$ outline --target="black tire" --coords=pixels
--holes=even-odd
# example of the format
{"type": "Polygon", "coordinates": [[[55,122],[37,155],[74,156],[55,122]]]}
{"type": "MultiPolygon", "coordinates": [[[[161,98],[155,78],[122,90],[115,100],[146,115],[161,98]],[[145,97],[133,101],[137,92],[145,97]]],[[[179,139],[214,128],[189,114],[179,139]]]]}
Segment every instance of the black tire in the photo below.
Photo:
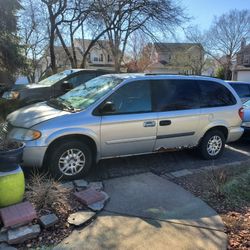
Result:
{"type": "MultiPolygon", "coordinates": [[[[47,165],[50,173],[54,178],[59,179],[70,180],[82,178],[84,176],[88,173],[92,165],[93,159],[93,155],[91,151],[91,149],[88,144],[81,141],[74,140],[71,140],[67,141],[62,141],[59,143],[54,144],[50,149],[47,160],[47,165]],[[85,162],[85,163],[81,170],[79,169],[82,167],[78,167],[79,172],[75,174],[69,173],[64,173],[60,170],[59,163],[60,158],[64,156],[68,150],[75,150],[72,152],[82,152],[84,156],[85,162]]],[[[75,164],[75,161],[74,163],[71,164],[75,164]]]]}
{"type": "Polygon", "coordinates": [[[223,154],[225,146],[225,135],[219,130],[213,129],[215,130],[208,131],[204,136],[201,141],[199,145],[199,150],[202,157],[207,160],[216,159],[220,157],[223,154]],[[211,139],[215,137],[220,138],[221,142],[221,146],[218,150],[215,155],[211,155],[211,150],[209,154],[208,144],[210,140],[211,139]]]}

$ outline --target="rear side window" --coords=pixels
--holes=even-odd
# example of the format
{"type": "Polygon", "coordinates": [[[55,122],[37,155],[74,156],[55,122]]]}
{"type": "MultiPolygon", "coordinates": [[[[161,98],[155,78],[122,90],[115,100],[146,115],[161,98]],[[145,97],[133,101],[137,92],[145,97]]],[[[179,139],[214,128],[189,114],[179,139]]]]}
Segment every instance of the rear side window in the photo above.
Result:
{"type": "Polygon", "coordinates": [[[96,77],[96,76],[95,72],[84,72],[81,74],[79,74],[69,79],[68,81],[74,88],[92,79],[96,77]]]}
{"type": "Polygon", "coordinates": [[[194,109],[199,108],[200,104],[199,95],[199,90],[197,82],[192,80],[153,80],[152,83],[153,96],[154,110],[157,111],[166,111],[183,110],[194,109]]]}
{"type": "Polygon", "coordinates": [[[239,96],[240,98],[249,97],[250,97],[250,90],[248,85],[247,84],[231,83],[230,84],[234,89],[239,96]]]}
{"type": "Polygon", "coordinates": [[[232,93],[226,87],[221,84],[215,82],[209,81],[199,81],[199,83],[201,94],[201,107],[205,107],[205,108],[209,107],[213,107],[228,106],[236,104],[236,100],[232,93]]]}

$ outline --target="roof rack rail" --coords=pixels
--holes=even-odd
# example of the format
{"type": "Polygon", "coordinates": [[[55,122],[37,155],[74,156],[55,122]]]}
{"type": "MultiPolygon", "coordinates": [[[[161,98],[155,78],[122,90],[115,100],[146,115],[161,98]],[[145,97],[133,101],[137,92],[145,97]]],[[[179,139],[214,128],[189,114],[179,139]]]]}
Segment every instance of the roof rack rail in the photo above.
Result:
{"type": "Polygon", "coordinates": [[[181,74],[177,74],[165,73],[145,73],[145,75],[179,75],[181,74]]]}

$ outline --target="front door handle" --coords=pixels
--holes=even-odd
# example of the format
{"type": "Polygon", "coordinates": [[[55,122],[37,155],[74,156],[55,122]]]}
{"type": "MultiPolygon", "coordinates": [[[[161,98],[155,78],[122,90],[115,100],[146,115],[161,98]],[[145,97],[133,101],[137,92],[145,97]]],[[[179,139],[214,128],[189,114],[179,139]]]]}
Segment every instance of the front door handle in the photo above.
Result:
{"type": "Polygon", "coordinates": [[[171,125],[171,120],[161,120],[159,123],[160,126],[166,126],[171,125]]]}
{"type": "Polygon", "coordinates": [[[143,124],[144,127],[155,127],[156,126],[156,122],[154,121],[145,121],[143,124]]]}

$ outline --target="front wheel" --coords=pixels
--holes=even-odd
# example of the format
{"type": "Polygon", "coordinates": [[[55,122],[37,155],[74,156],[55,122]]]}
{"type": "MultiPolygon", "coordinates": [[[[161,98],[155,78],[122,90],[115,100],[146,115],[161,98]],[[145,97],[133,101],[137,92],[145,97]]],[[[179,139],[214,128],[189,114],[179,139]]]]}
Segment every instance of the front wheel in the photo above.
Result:
{"type": "Polygon", "coordinates": [[[55,178],[70,179],[76,179],[81,178],[88,173],[91,167],[92,163],[92,154],[91,150],[89,146],[83,142],[74,140],[60,143],[53,146],[50,151],[48,159],[48,165],[50,172],[55,178]]]}
{"type": "Polygon", "coordinates": [[[225,137],[223,133],[221,131],[217,130],[212,130],[208,132],[207,132],[201,141],[199,148],[201,154],[203,158],[208,160],[212,159],[216,159],[220,157],[223,154],[225,146],[225,137]]]}

